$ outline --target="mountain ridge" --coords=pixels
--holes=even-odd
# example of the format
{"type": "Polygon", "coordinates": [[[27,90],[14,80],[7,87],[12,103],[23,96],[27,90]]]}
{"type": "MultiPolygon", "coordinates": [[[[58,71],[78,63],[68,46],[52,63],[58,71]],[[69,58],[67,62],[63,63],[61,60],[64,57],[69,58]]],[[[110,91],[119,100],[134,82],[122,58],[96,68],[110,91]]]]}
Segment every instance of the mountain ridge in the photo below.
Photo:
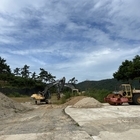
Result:
{"type": "MultiPolygon", "coordinates": [[[[119,87],[120,84],[124,83],[128,83],[129,82],[117,81],[118,80],[113,78],[111,79],[105,79],[97,81],[92,80],[94,81],[87,80],[79,83],[75,86],[81,91],[91,89],[105,89],[111,91],[115,90],[118,86],[119,87]]],[[[133,88],[134,87],[138,89],[140,89],[140,84],[138,80],[132,80],[130,81],[129,81],[133,88]]]]}

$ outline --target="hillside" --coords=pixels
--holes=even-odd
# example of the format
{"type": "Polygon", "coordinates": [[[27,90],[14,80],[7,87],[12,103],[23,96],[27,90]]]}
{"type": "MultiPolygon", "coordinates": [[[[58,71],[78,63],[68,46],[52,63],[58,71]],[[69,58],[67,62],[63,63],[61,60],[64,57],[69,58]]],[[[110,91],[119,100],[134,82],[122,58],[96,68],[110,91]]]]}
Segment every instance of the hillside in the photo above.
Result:
{"type": "MultiPolygon", "coordinates": [[[[101,90],[104,89],[110,91],[115,91],[113,90],[118,89],[118,88],[121,83],[125,83],[127,82],[118,81],[115,79],[103,79],[105,80],[95,81],[84,81],[77,84],[76,85],[76,89],[77,87],[80,91],[84,91],[90,89],[97,89],[101,90]]],[[[12,87],[14,88],[4,87],[0,87],[0,92],[2,92],[7,95],[21,95],[19,94],[24,95],[29,95],[29,96],[33,93],[37,93],[38,91],[42,91],[43,89],[44,88],[40,89],[39,87],[27,88],[16,88],[12,87]]],[[[138,80],[134,80],[130,82],[133,88],[140,89],[140,84],[138,80]]]]}
{"type": "MultiPolygon", "coordinates": [[[[104,89],[112,91],[116,89],[114,88],[117,87],[122,83],[126,83],[127,82],[118,81],[115,79],[104,79],[106,80],[94,81],[84,81],[77,84],[76,87],[82,91],[82,90],[93,89],[104,89]]],[[[138,89],[140,89],[140,84],[138,80],[134,80],[130,82],[132,86],[138,89]]]]}

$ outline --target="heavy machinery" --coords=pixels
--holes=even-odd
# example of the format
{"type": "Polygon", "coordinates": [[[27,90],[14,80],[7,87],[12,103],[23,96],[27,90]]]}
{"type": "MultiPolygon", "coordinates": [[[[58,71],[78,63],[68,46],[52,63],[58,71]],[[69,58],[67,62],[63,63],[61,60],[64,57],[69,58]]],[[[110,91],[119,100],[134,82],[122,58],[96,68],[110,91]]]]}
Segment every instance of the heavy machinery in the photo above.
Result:
{"type": "Polygon", "coordinates": [[[65,83],[64,87],[67,87],[71,89],[72,93],[76,92],[77,93],[79,94],[79,89],[78,89],[71,83],[65,83]]]}
{"type": "Polygon", "coordinates": [[[104,98],[105,102],[109,103],[111,105],[122,105],[124,103],[129,103],[131,105],[140,105],[140,90],[132,89],[132,86],[129,84],[121,84],[120,86],[120,90],[117,92],[113,92],[113,93],[106,95],[108,96],[104,98]]]}
{"type": "Polygon", "coordinates": [[[49,103],[51,96],[49,90],[51,87],[56,86],[57,92],[57,98],[60,99],[60,94],[63,89],[65,82],[65,77],[64,77],[61,79],[46,85],[45,89],[41,92],[40,91],[36,94],[32,94],[31,97],[35,103],[36,104],[38,104],[38,102],[42,102],[49,103]]]}

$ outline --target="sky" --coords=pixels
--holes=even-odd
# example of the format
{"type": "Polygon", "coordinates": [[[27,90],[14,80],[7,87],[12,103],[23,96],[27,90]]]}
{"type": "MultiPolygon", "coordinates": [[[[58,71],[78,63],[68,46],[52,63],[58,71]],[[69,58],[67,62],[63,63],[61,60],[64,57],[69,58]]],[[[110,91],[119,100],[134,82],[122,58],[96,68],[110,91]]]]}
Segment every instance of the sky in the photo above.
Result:
{"type": "Polygon", "coordinates": [[[135,56],[140,54],[140,0],[35,0],[31,1],[27,0],[0,0],[0,57],[4,58],[12,71],[16,68],[22,68],[26,65],[30,66],[29,71],[39,73],[41,67],[59,79],[65,76],[67,81],[74,77],[80,82],[87,80],[92,80],[96,81],[100,80],[113,78],[113,73],[117,71],[122,62],[126,60],[132,60],[135,56]]]}

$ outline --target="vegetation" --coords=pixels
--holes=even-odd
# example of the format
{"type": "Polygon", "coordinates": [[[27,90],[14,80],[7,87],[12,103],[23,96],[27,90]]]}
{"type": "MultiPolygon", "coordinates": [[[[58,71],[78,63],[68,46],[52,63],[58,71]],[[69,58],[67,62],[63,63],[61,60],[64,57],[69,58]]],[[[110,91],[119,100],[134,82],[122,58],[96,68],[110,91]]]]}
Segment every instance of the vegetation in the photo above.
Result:
{"type": "Polygon", "coordinates": [[[116,78],[118,80],[128,81],[130,80],[139,79],[140,81],[140,56],[138,55],[136,55],[132,61],[126,60],[123,62],[122,63],[119,68],[118,71],[113,74],[114,78],[116,78]]]}
{"type": "Polygon", "coordinates": [[[22,103],[31,101],[31,99],[30,98],[26,96],[22,97],[12,97],[14,96],[10,97],[11,99],[17,102],[18,102],[22,103]]]}
{"type": "Polygon", "coordinates": [[[15,92],[10,94],[9,93],[9,97],[23,97],[23,95],[21,95],[17,92],[15,92]]]}
{"type": "MultiPolygon", "coordinates": [[[[86,96],[93,97],[102,102],[105,96],[112,91],[122,83],[127,82],[128,82],[133,86],[134,84],[135,88],[140,89],[140,84],[139,86],[140,78],[140,56],[136,55],[132,61],[128,60],[125,60],[119,67],[117,72],[113,73],[114,78],[113,79],[109,79],[97,81],[84,81],[80,83],[76,84],[79,81],[75,79],[75,77],[69,80],[68,83],[70,83],[74,85],[75,86],[76,85],[76,88],[80,89],[80,91],[85,91],[84,95],[86,96]]],[[[46,84],[55,81],[56,76],[54,76],[49,72],[42,68],[40,68],[40,71],[37,75],[36,72],[30,72],[30,66],[26,65],[25,65],[21,68],[15,68],[12,73],[9,65],[6,62],[6,60],[0,57],[0,88],[4,87],[8,88],[12,91],[9,96],[20,97],[21,97],[21,94],[17,91],[12,90],[12,88],[20,88],[18,89],[27,88],[39,88],[44,89],[45,85],[46,84]]],[[[65,88],[65,95],[62,99],[62,102],[64,102],[69,98],[72,96],[76,96],[70,93],[72,92],[65,88]]],[[[53,88],[52,91],[54,90],[53,88]]]]}
{"type": "MultiPolygon", "coordinates": [[[[110,93],[110,91],[103,89],[102,90],[98,89],[90,89],[88,90],[83,93],[80,94],[83,96],[92,97],[101,102],[104,102],[104,98],[110,93]]],[[[70,92],[65,92],[65,96],[62,97],[61,102],[61,103],[65,103],[67,100],[68,99],[71,97],[77,96],[81,96],[78,94],[79,93],[73,94],[70,92]]]]}
{"type": "Polygon", "coordinates": [[[95,81],[85,81],[81,82],[76,85],[78,89],[82,90],[80,91],[85,91],[93,89],[98,89],[102,90],[105,89],[111,91],[115,89],[115,87],[119,86],[121,83],[121,81],[118,82],[116,79],[103,79],[105,80],[95,81]]]}
{"type": "Polygon", "coordinates": [[[104,102],[104,98],[110,93],[110,91],[103,89],[102,90],[98,89],[89,89],[91,90],[87,90],[83,95],[85,96],[92,97],[101,102],[104,102]]]}
{"type": "Polygon", "coordinates": [[[73,96],[71,93],[72,92],[65,92],[65,95],[61,98],[61,102],[62,104],[66,102],[67,100],[68,99],[73,96]]]}
{"type": "Polygon", "coordinates": [[[55,76],[51,75],[52,74],[42,68],[40,68],[40,72],[37,76],[35,72],[30,72],[29,68],[31,68],[27,65],[24,65],[23,68],[15,68],[13,72],[14,73],[12,73],[9,65],[7,65],[6,60],[0,57],[0,85],[2,86],[4,85],[6,87],[16,87],[20,88],[27,87],[29,88],[38,86],[43,85],[46,83],[54,81],[55,76]]]}

